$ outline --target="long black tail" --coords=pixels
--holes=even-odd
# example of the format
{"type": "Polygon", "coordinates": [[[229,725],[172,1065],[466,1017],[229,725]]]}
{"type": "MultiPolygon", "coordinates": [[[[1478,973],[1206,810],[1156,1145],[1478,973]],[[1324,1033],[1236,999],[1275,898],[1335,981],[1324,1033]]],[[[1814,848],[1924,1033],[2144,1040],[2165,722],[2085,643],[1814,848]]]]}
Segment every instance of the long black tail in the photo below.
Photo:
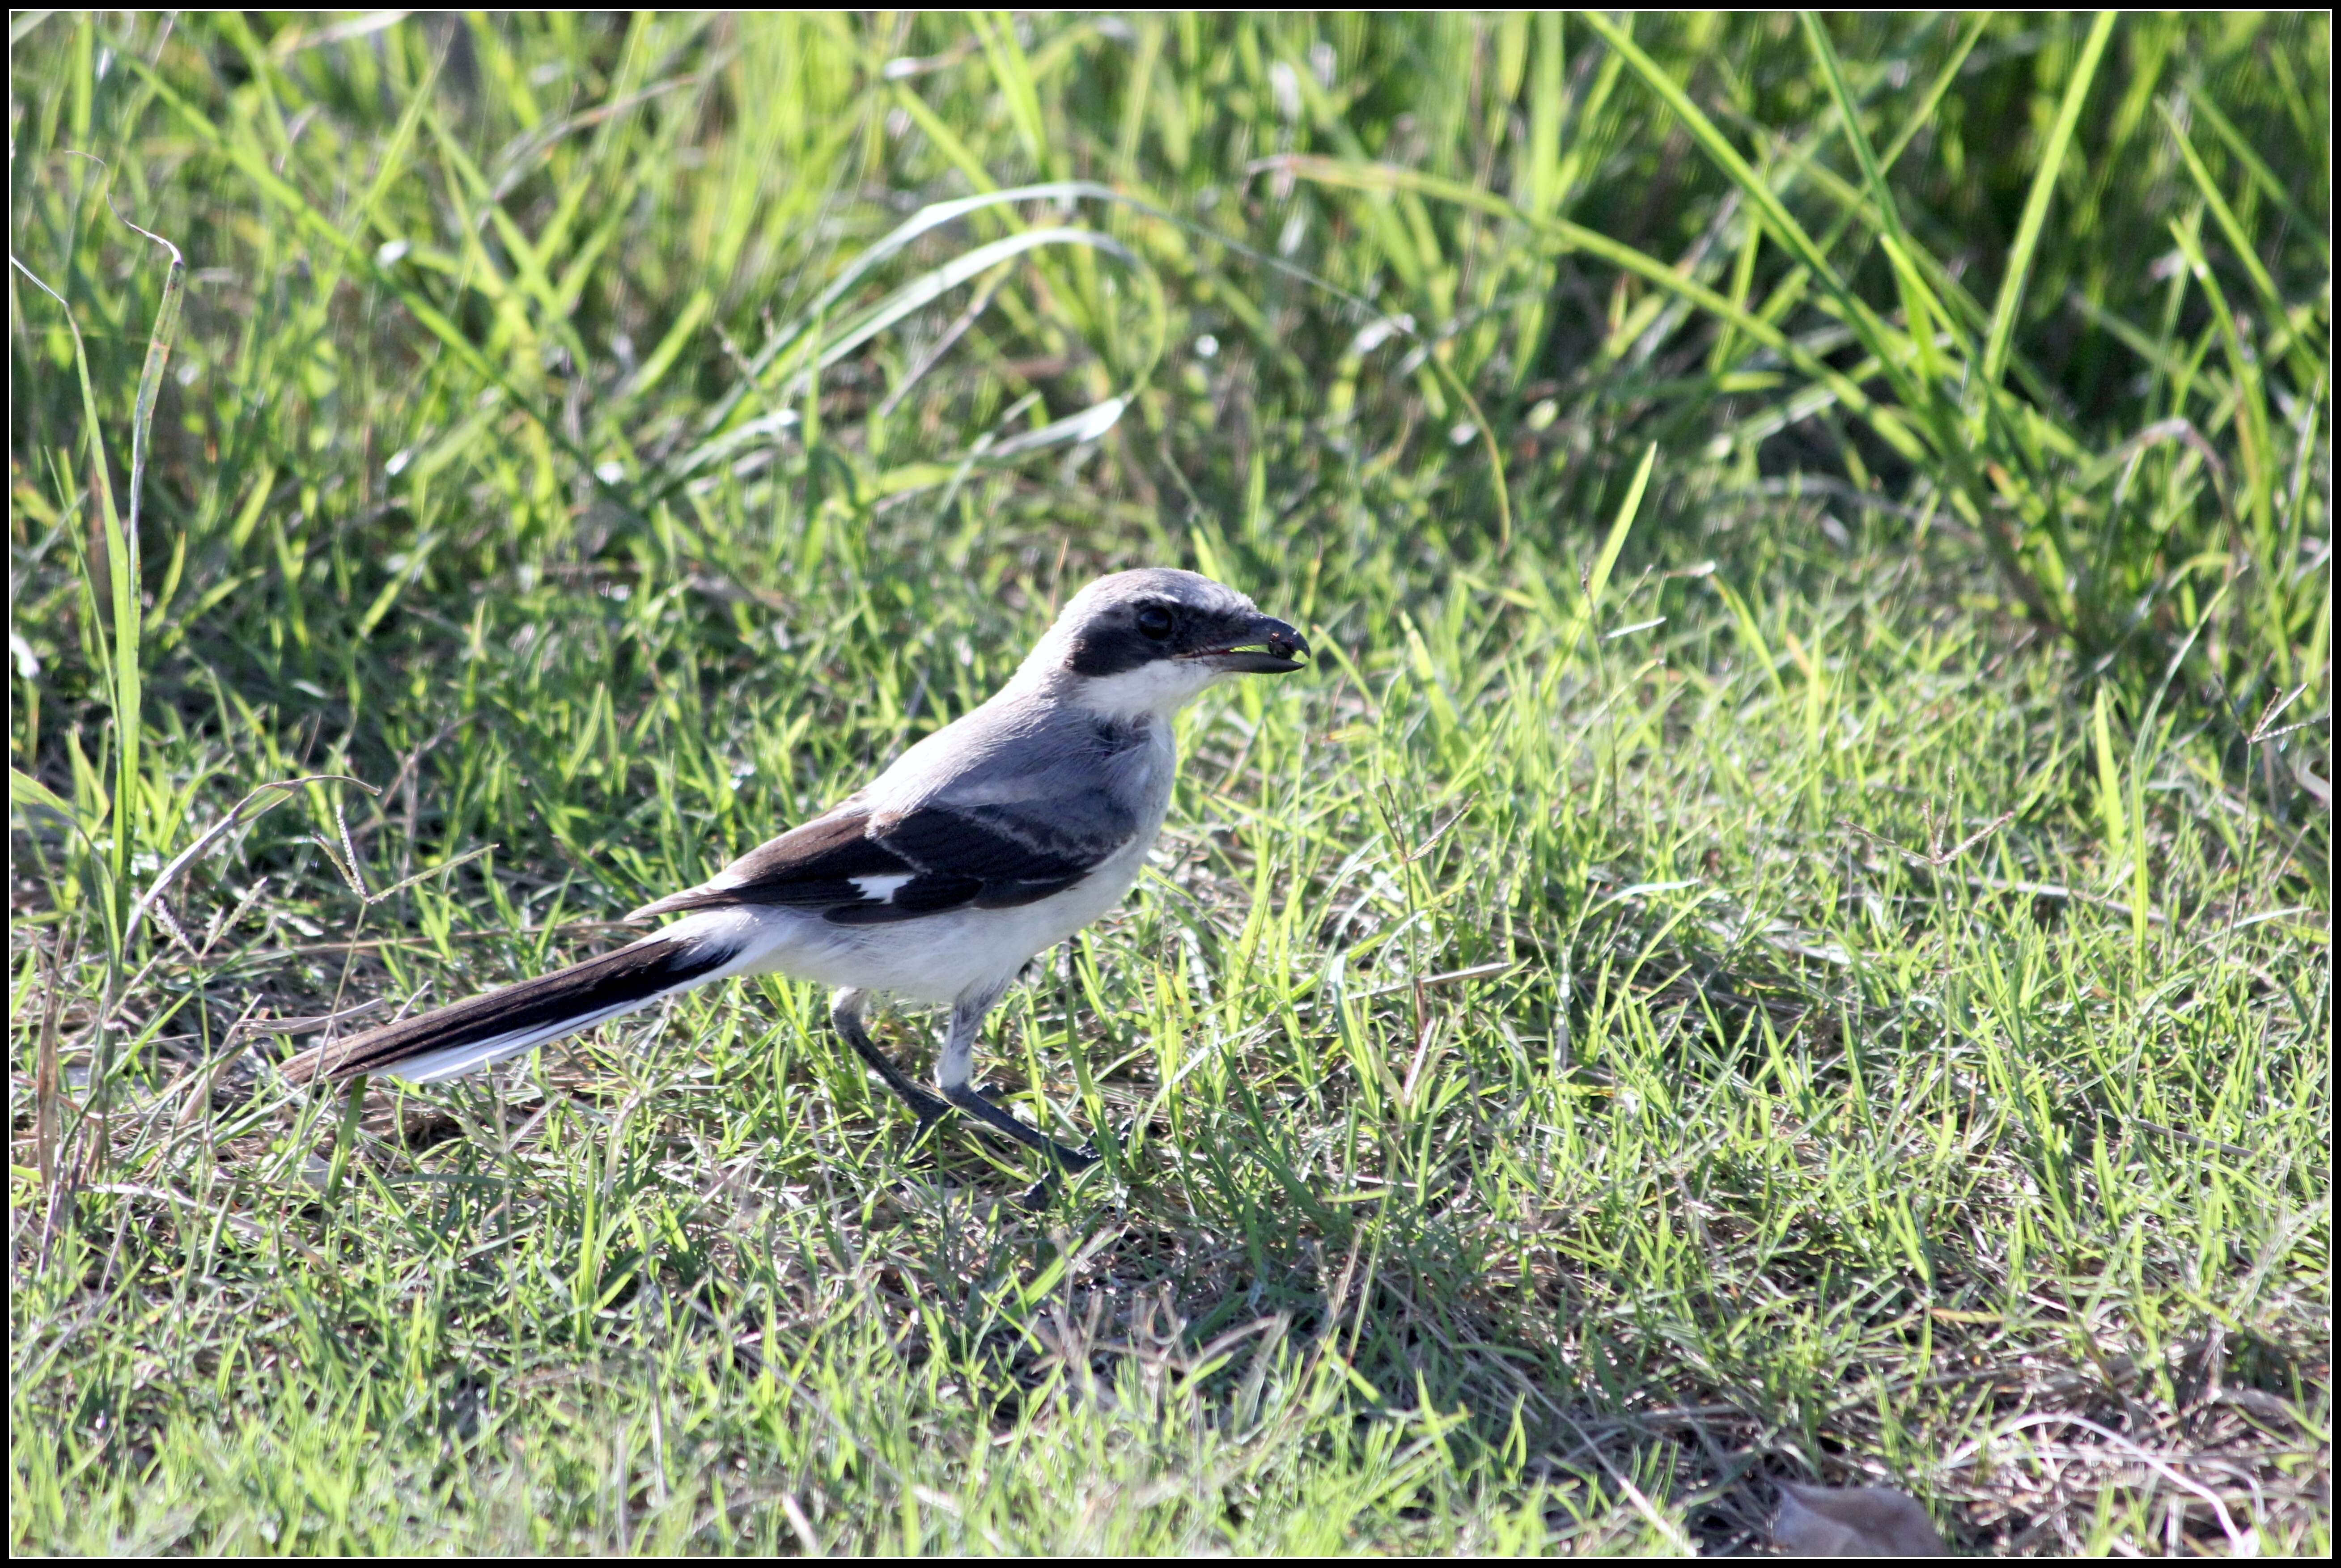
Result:
{"type": "Polygon", "coordinates": [[[738,942],[661,933],[569,968],[303,1052],[283,1064],[281,1071],[297,1081],[334,1081],[365,1074],[385,1074],[422,1084],[454,1077],[629,1011],[710,978],[739,956],[738,942]]]}

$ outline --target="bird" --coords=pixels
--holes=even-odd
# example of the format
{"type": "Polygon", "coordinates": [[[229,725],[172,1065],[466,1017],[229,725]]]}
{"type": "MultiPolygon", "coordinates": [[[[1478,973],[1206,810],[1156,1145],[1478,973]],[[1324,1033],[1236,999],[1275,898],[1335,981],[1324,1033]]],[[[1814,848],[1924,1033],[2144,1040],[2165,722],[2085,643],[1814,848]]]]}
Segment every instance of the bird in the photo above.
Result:
{"type": "Polygon", "coordinates": [[[1075,593],[1011,679],[990,700],[908,748],[872,780],[829,809],[738,857],[708,879],[633,909],[627,922],[675,919],[632,943],[553,972],[314,1047],[280,1067],[294,1083],[332,1084],[379,1074],[423,1085],[463,1075],[698,987],[741,975],[777,973],[831,987],[831,1022],[838,1036],[917,1116],[921,1133],[954,1109],[1075,1173],[1097,1162],[1097,1151],[1061,1144],[994,1104],[972,1081],[983,1022],[1029,960],[1114,909],[1134,884],[1164,822],[1178,769],[1175,715],[1207,689],[1234,675],[1291,673],[1311,658],[1306,639],[1240,592],[1198,573],[1157,566],[1104,575],[1075,593]],[[950,1007],[931,1093],[892,1062],[869,1036],[868,1011],[880,996],[950,1007]]]}

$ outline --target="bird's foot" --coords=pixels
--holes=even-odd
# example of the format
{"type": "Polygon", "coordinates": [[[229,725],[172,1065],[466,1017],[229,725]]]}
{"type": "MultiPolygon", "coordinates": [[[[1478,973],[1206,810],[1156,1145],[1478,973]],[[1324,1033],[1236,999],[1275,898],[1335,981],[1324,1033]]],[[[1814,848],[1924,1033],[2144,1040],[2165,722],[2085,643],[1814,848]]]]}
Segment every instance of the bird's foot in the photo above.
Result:
{"type": "Polygon", "coordinates": [[[946,1087],[943,1092],[952,1106],[990,1127],[1051,1158],[1059,1172],[1077,1174],[1098,1163],[1100,1156],[1093,1146],[1078,1149],[1066,1146],[1029,1126],[992,1103],[971,1085],[946,1087]]]}

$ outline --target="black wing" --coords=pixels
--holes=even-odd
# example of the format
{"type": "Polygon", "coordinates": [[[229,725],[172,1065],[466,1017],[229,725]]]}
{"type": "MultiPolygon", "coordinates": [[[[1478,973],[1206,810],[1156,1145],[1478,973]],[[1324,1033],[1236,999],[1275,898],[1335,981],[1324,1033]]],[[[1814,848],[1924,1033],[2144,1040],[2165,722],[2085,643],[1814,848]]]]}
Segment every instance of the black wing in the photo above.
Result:
{"type": "Polygon", "coordinates": [[[1083,834],[1035,819],[1025,811],[988,805],[928,806],[900,813],[873,813],[851,804],[782,835],[735,860],[709,883],[643,907],[630,918],[744,905],[818,910],[835,924],[881,924],[968,907],[995,908],[1031,903],[1071,888],[1129,842],[1130,829],[1083,834]]]}

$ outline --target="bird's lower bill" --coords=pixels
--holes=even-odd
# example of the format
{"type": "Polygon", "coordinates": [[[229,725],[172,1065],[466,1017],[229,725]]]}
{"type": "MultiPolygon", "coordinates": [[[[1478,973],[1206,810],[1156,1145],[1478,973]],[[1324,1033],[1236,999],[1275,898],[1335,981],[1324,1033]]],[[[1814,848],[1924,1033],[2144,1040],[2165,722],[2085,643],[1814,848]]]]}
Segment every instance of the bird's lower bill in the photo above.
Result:
{"type": "Polygon", "coordinates": [[[1260,650],[1220,650],[1188,656],[1209,663],[1223,670],[1243,673],[1289,673],[1303,668],[1304,660],[1260,650]]]}

